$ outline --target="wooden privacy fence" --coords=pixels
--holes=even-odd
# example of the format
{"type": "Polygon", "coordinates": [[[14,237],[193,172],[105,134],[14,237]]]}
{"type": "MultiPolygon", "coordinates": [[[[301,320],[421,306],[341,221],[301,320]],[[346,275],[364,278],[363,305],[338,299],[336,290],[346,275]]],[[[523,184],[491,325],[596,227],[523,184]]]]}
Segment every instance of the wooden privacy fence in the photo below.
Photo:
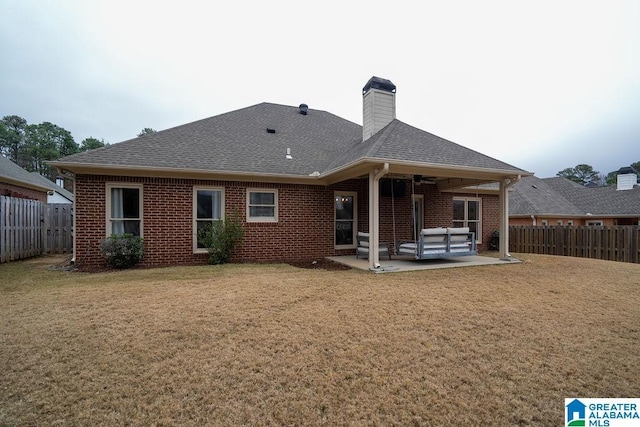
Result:
{"type": "Polygon", "coordinates": [[[544,254],[590,258],[636,263],[640,263],[640,239],[639,226],[509,226],[509,248],[511,252],[544,254]]]}
{"type": "Polygon", "coordinates": [[[45,204],[39,201],[0,196],[0,262],[6,262],[45,254],[66,253],[71,253],[73,249],[73,209],[71,204],[45,204]]]}

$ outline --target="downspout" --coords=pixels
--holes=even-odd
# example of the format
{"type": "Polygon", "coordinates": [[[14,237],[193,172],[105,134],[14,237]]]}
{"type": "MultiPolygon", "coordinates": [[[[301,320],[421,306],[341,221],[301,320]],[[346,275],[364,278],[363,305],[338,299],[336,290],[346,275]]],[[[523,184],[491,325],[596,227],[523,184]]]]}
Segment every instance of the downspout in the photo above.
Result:
{"type": "Polygon", "coordinates": [[[76,183],[75,174],[70,172],[64,171],[59,168],[56,168],[59,174],[71,180],[72,182],[74,199],[73,203],[73,207],[72,228],[73,226],[72,243],[73,247],[72,251],[72,255],[71,264],[75,265],[77,260],[76,255],[76,237],[77,233],[76,220],[77,215],[76,214],[76,183]]]}
{"type": "Polygon", "coordinates": [[[379,257],[379,182],[380,178],[388,173],[389,169],[389,163],[384,163],[383,168],[380,170],[375,169],[370,172],[369,177],[369,270],[376,270],[380,268],[379,257]]]}
{"type": "Polygon", "coordinates": [[[500,213],[499,246],[499,256],[501,260],[510,261],[512,258],[509,252],[508,243],[509,245],[509,220],[508,197],[508,189],[521,179],[521,174],[514,178],[507,178],[500,181],[500,213]]]}

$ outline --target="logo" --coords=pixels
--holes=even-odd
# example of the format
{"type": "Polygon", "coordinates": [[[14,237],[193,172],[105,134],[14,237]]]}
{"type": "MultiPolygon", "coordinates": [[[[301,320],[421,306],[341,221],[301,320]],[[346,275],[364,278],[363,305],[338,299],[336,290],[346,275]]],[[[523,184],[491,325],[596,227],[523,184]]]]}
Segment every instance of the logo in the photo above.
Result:
{"type": "Polygon", "coordinates": [[[611,427],[640,426],[640,399],[620,398],[567,398],[565,401],[565,427],[611,427]]]}

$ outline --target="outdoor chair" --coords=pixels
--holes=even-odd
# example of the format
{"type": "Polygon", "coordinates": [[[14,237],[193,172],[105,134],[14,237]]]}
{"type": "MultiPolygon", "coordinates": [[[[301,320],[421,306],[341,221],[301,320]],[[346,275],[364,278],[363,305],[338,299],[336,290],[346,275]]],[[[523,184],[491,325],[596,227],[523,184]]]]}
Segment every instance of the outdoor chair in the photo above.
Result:
{"type": "MultiPolygon", "coordinates": [[[[358,259],[360,255],[366,256],[367,260],[369,256],[369,233],[359,232],[357,234],[357,249],[356,256],[358,259]]],[[[388,256],[389,259],[391,259],[391,252],[388,243],[384,243],[380,242],[378,251],[380,255],[388,256]]]]}

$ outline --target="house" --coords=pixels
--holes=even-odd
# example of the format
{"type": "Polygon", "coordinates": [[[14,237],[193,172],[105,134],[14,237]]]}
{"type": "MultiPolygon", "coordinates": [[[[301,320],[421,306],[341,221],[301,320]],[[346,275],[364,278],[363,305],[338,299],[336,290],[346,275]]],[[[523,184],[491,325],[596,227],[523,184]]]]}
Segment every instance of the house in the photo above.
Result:
{"type": "MultiPolygon", "coordinates": [[[[356,231],[370,232],[370,268],[378,268],[378,249],[380,242],[394,243],[402,239],[412,239],[416,229],[439,226],[468,226],[477,233],[478,248],[482,249],[495,229],[501,229],[501,238],[508,238],[507,188],[520,178],[531,173],[406,124],[396,118],[396,86],[389,80],[372,77],[363,88],[363,126],[302,103],[299,107],[262,103],[112,145],[66,157],[50,163],[73,181],[76,200],[75,221],[75,262],[96,265],[104,263],[98,249],[99,241],[113,233],[131,232],[142,236],[145,243],[144,266],[206,262],[206,250],[198,244],[197,230],[208,223],[236,213],[242,218],[245,230],[243,242],[234,256],[237,262],[266,262],[356,254],[356,231]],[[498,194],[484,196],[456,191],[462,188],[498,181],[498,194]]],[[[509,257],[505,249],[500,255],[509,257]]]]}
{"type": "Polygon", "coordinates": [[[510,225],[591,225],[602,226],[625,225],[640,225],[640,187],[637,183],[637,173],[630,168],[622,168],[618,173],[616,185],[607,187],[586,187],[565,178],[557,177],[541,179],[534,176],[524,177],[512,187],[509,199],[510,225]]]}
{"type": "Polygon", "coordinates": [[[73,204],[74,200],[74,195],[63,187],[64,181],[60,178],[57,179],[56,183],[54,183],[47,178],[43,176],[36,172],[31,172],[32,175],[34,175],[35,179],[40,181],[50,189],[47,193],[47,204],[73,204]]]}
{"type": "Polygon", "coordinates": [[[47,204],[48,193],[52,190],[50,184],[43,181],[44,177],[37,176],[25,170],[4,156],[0,156],[0,195],[17,198],[38,200],[47,204]]]}

